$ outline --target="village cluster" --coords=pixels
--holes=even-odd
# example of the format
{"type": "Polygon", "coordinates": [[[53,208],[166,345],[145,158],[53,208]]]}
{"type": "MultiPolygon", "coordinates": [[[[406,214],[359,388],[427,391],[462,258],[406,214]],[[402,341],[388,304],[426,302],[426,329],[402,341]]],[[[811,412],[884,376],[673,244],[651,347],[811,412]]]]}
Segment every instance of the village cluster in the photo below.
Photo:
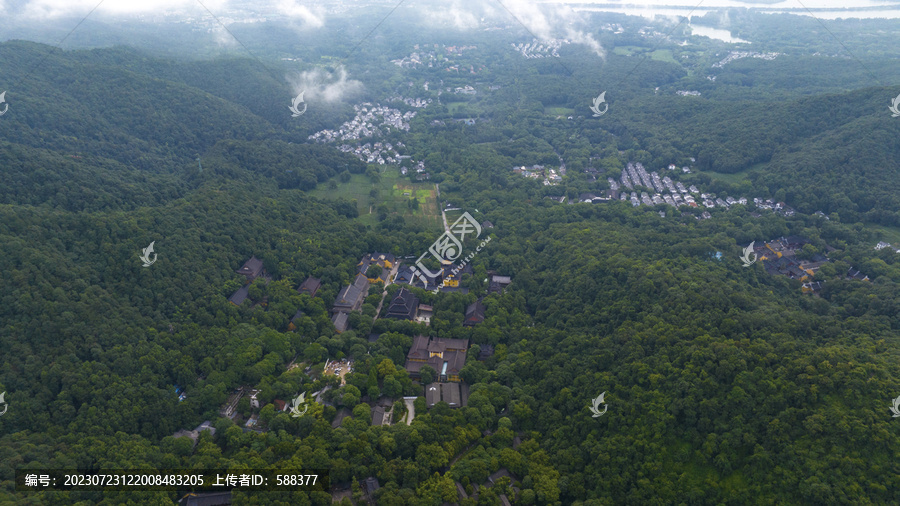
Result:
{"type": "Polygon", "coordinates": [[[620,24],[616,23],[606,23],[599,26],[600,30],[611,31],[615,34],[619,34],[624,33],[624,28],[620,24]]]}
{"type": "Polygon", "coordinates": [[[731,51],[727,57],[712,65],[713,68],[722,68],[727,64],[736,60],[744,58],[754,58],[772,61],[784,53],[771,52],[765,53],[750,51],[731,51]]]}
{"type": "Polygon", "coordinates": [[[453,88],[446,88],[447,92],[451,92],[451,91],[455,94],[462,94],[473,95],[478,92],[473,87],[469,85],[465,85],[465,86],[453,88]]]}
{"type": "MultiPolygon", "coordinates": [[[[430,179],[430,174],[426,171],[425,166],[423,161],[419,161],[414,165],[412,169],[408,168],[405,166],[400,166],[400,172],[402,176],[406,176],[411,170],[415,170],[416,174],[416,181],[422,181],[430,179]]],[[[399,163],[403,161],[402,159],[407,157],[400,157],[399,163]]]]}
{"type": "MultiPolygon", "coordinates": [[[[673,207],[686,206],[696,208],[720,208],[727,209],[734,205],[750,205],[746,197],[719,197],[714,193],[702,193],[695,185],[685,186],[683,182],[675,181],[659,172],[648,173],[641,163],[628,163],[619,180],[607,177],[609,189],[599,193],[581,193],[577,199],[572,199],[569,203],[605,203],[613,200],[630,201],[635,208],[641,205],[651,206],[666,204],[673,207]],[[645,188],[652,191],[640,191],[645,188]]],[[[556,185],[561,182],[564,172],[541,165],[513,167],[514,173],[530,178],[542,180],[544,185],[556,185]]],[[[784,202],[776,202],[771,199],[753,198],[753,203],[758,210],[770,210],[787,217],[793,216],[796,212],[784,202]]],[[[584,171],[589,181],[597,181],[600,172],[597,168],[588,167],[584,171]]],[[[565,195],[545,197],[563,204],[567,200],[565,195]]],[[[697,219],[707,219],[712,216],[705,210],[697,219]]],[[[681,167],[681,172],[686,174],[691,173],[690,167],[681,167]]],[[[825,219],[830,219],[823,213],[819,211],[814,214],[825,219]]],[[[670,163],[668,170],[675,171],[679,168],[670,163]]],[[[750,212],[751,217],[762,217],[757,212],[750,212]]]]}
{"type": "MultiPolygon", "coordinates": [[[[432,99],[412,98],[407,98],[396,96],[388,99],[388,101],[393,102],[399,101],[404,103],[409,106],[416,108],[424,108],[432,103],[432,99]]],[[[424,86],[427,86],[427,81],[424,86]]]]}
{"type": "MultiPolygon", "coordinates": [[[[710,209],[717,207],[727,209],[736,204],[748,205],[748,199],[744,197],[735,198],[730,196],[723,199],[715,194],[701,192],[694,184],[687,187],[681,182],[673,180],[667,176],[662,176],[660,172],[648,173],[640,162],[629,162],[623,170],[619,182],[610,177],[606,179],[610,187],[602,197],[589,192],[579,196],[579,202],[599,203],[617,199],[624,201],[630,201],[633,206],[667,204],[673,207],[687,206],[696,208],[701,207],[710,209]],[[652,195],[646,191],[638,192],[641,187],[657,191],[652,195]]],[[[753,203],[759,210],[773,210],[789,218],[795,211],[783,202],[775,202],[771,199],[754,198],[753,203]]],[[[595,180],[598,173],[597,169],[589,168],[584,171],[595,180]]],[[[681,172],[687,174],[691,173],[690,167],[681,167],[681,172]]],[[[679,168],[671,163],[667,170],[675,171],[679,168]]],[[[700,218],[710,218],[709,212],[703,212],[700,218]]],[[[751,213],[755,218],[760,214],[751,213]]],[[[817,213],[823,217],[824,213],[817,213]]]]}
{"type": "Polygon", "coordinates": [[[513,168],[513,172],[528,178],[540,179],[546,187],[559,184],[563,179],[556,169],[550,168],[546,168],[542,165],[533,165],[529,167],[523,166],[513,168]]]}
{"type": "Polygon", "coordinates": [[[398,141],[395,145],[389,142],[384,143],[380,142],[351,145],[347,144],[342,144],[336,148],[343,152],[352,154],[364,162],[382,165],[387,164],[400,163],[404,158],[394,147],[404,147],[403,143],[398,141]]]}
{"type": "MultiPolygon", "coordinates": [[[[429,68],[445,68],[449,71],[454,71],[459,72],[459,64],[451,65],[450,55],[462,56],[463,52],[477,49],[477,45],[469,45],[451,46],[435,44],[416,44],[412,53],[408,56],[398,59],[391,60],[391,62],[402,68],[415,68],[419,66],[425,66],[429,68]]],[[[476,73],[475,67],[470,64],[467,70],[472,74],[476,73]]]]}
{"type": "MultiPolygon", "coordinates": [[[[324,143],[340,141],[357,140],[384,134],[381,127],[409,132],[409,121],[416,115],[415,111],[402,112],[397,109],[368,103],[353,106],[357,115],[350,121],[344,123],[336,130],[326,129],[309,136],[310,140],[324,143]]],[[[394,147],[404,147],[402,141],[395,144],[376,142],[361,144],[343,144],[338,147],[340,151],[354,154],[358,158],[366,163],[387,164],[400,163],[402,157],[394,147]]],[[[420,108],[425,107],[429,104],[430,100],[393,97],[392,101],[401,101],[413,107],[420,108]]]]}
{"type": "Polygon", "coordinates": [[[326,129],[309,136],[309,139],[319,142],[327,142],[353,140],[382,134],[380,127],[392,128],[402,131],[409,131],[409,121],[416,115],[415,111],[402,112],[397,109],[367,102],[362,104],[354,105],[355,117],[351,120],[342,124],[337,130],[326,129]]]}
{"type": "Polygon", "coordinates": [[[559,57],[558,51],[563,45],[570,44],[570,41],[566,39],[548,39],[541,41],[533,39],[531,43],[510,43],[515,50],[523,55],[527,59],[551,57],[559,57]]]}

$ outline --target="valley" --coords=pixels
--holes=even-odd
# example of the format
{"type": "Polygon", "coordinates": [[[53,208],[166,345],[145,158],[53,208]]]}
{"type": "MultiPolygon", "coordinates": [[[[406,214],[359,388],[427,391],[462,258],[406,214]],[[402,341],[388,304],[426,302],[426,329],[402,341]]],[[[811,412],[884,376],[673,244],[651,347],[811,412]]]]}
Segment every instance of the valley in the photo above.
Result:
{"type": "Polygon", "coordinates": [[[251,4],[235,0],[204,9],[192,2],[134,13],[101,6],[94,12],[5,5],[10,22],[0,29],[0,92],[7,107],[0,117],[0,406],[0,504],[339,504],[343,505],[890,504],[900,479],[893,464],[900,385],[900,118],[892,114],[900,93],[899,33],[891,18],[833,20],[783,12],[785,6],[711,6],[674,16],[628,15],[617,8],[511,2],[348,2],[251,4]],[[289,490],[196,487],[67,490],[24,480],[56,469],[121,470],[316,471],[319,485],[289,490]]]}

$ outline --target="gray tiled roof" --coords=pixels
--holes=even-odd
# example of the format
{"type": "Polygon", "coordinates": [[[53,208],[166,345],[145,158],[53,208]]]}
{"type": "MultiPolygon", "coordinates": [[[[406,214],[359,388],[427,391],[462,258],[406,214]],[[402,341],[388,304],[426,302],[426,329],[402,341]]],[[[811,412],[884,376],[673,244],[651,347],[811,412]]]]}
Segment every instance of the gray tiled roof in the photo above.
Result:
{"type": "Polygon", "coordinates": [[[239,306],[242,302],[248,298],[248,285],[244,285],[235,292],[228,300],[234,304],[239,306]]]}

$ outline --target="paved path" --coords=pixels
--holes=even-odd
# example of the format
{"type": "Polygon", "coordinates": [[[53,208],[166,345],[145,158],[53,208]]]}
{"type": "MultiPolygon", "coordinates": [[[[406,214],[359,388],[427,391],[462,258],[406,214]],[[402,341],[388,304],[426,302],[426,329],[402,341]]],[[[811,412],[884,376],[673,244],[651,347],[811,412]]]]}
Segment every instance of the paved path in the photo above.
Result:
{"type": "MultiPolygon", "coordinates": [[[[440,195],[439,184],[435,182],[436,198],[436,204],[440,210],[441,208],[440,195]]],[[[444,228],[446,232],[450,233],[450,228],[448,224],[445,212],[441,210],[444,228]]]]}
{"type": "Polygon", "coordinates": [[[442,215],[445,232],[450,232],[450,227],[449,227],[445,212],[442,209],[442,215]]]}
{"type": "Polygon", "coordinates": [[[399,261],[396,261],[392,267],[391,271],[389,272],[385,281],[385,289],[382,294],[382,297],[376,310],[376,314],[373,319],[373,323],[378,317],[381,311],[387,292],[386,288],[391,284],[391,280],[395,277],[399,269],[399,261]]]}
{"type": "Polygon", "coordinates": [[[322,404],[322,397],[324,393],[331,389],[331,385],[328,385],[323,388],[315,398],[315,402],[322,404]]]}
{"type": "Polygon", "coordinates": [[[559,159],[560,164],[560,168],[559,171],[560,175],[566,175],[566,166],[564,160],[554,148],[554,152],[559,159]]]}
{"type": "Polygon", "coordinates": [[[415,398],[403,398],[407,408],[407,415],[406,419],[407,425],[411,425],[413,419],[415,414],[414,402],[415,398]]]}
{"type": "Polygon", "coordinates": [[[387,291],[386,290],[382,293],[382,297],[376,309],[376,313],[374,317],[373,318],[373,324],[377,319],[379,314],[380,314],[387,291]]]}

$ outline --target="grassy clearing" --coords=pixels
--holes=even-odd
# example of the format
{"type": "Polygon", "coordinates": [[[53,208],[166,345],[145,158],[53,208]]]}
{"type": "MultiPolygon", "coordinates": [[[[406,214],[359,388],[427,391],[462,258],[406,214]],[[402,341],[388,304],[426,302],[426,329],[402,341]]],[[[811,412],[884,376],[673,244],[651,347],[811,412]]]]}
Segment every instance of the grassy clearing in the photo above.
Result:
{"type": "Polygon", "coordinates": [[[441,216],[433,184],[429,183],[412,183],[404,179],[399,179],[394,187],[400,195],[397,199],[395,207],[399,213],[407,219],[417,219],[422,221],[430,228],[442,229],[442,223],[441,216]],[[419,203],[419,208],[415,210],[409,210],[407,202],[411,199],[416,199],[419,203]]]}
{"type": "Polygon", "coordinates": [[[704,174],[708,175],[712,178],[731,184],[737,184],[742,182],[745,180],[757,170],[763,167],[765,164],[761,163],[752,166],[742,171],[735,173],[721,173],[713,171],[703,171],[704,174]]]}
{"type": "Polygon", "coordinates": [[[619,46],[612,50],[613,54],[624,56],[631,56],[649,54],[650,58],[654,60],[678,64],[679,63],[674,57],[672,51],[663,49],[650,52],[648,48],[633,46],[619,46]]]}
{"type": "Polygon", "coordinates": [[[560,116],[560,115],[565,117],[574,114],[575,110],[571,108],[557,107],[547,107],[545,109],[546,113],[555,116],[560,116]]]}
{"type": "Polygon", "coordinates": [[[662,50],[656,50],[651,53],[651,58],[654,60],[667,62],[672,63],[679,63],[675,59],[671,51],[671,50],[664,49],[662,50]]]}
{"type": "Polygon", "coordinates": [[[361,214],[363,208],[369,206],[369,192],[376,187],[369,178],[362,174],[352,174],[349,182],[345,183],[341,183],[336,177],[332,179],[338,183],[337,189],[332,189],[328,188],[328,183],[323,183],[319,184],[312,194],[318,197],[324,198],[339,199],[341,198],[358,200],[361,214]]]}
{"type": "Polygon", "coordinates": [[[445,105],[450,113],[453,114],[460,112],[474,113],[474,108],[472,108],[468,102],[447,102],[445,105]]]}
{"type": "Polygon", "coordinates": [[[631,56],[646,49],[640,47],[634,46],[618,46],[613,49],[613,53],[617,55],[626,56],[631,56]]]}
{"type": "Polygon", "coordinates": [[[900,249],[900,228],[874,224],[866,224],[865,228],[873,232],[878,240],[881,240],[892,244],[895,249],[900,249]]]}
{"type": "Polygon", "coordinates": [[[745,171],[731,174],[727,173],[720,173],[709,171],[703,171],[703,173],[709,176],[713,179],[725,182],[731,184],[737,184],[747,179],[748,175],[748,171],[745,171]]]}
{"type": "Polygon", "coordinates": [[[342,183],[336,178],[332,179],[337,183],[337,188],[331,189],[328,183],[321,184],[311,193],[317,197],[327,199],[356,199],[359,219],[363,224],[372,225],[377,224],[377,206],[386,205],[391,215],[398,214],[408,220],[419,221],[428,227],[438,229],[442,228],[433,182],[411,183],[407,177],[401,177],[398,167],[390,166],[380,166],[381,176],[378,182],[374,183],[364,174],[353,174],[347,183],[342,183]],[[408,201],[415,198],[419,203],[419,209],[410,209],[408,201]],[[377,192],[377,197],[373,198],[371,192],[374,188],[377,192]]]}

